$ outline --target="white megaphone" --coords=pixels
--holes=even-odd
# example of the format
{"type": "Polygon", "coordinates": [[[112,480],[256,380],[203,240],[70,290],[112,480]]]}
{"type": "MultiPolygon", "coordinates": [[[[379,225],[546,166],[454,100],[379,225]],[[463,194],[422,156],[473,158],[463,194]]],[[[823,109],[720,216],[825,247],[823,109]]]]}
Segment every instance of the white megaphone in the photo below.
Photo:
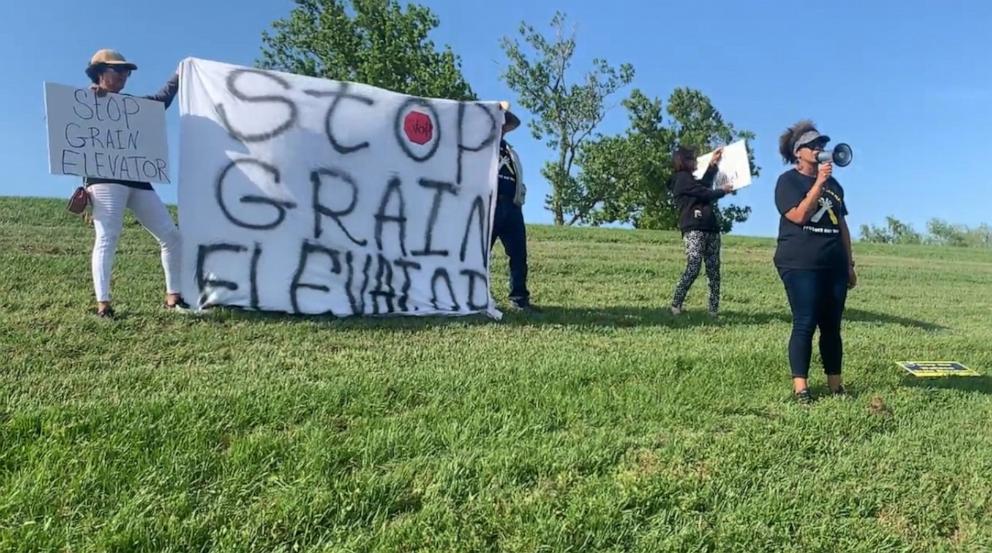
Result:
{"type": "Polygon", "coordinates": [[[851,147],[845,143],[839,143],[831,150],[825,150],[818,152],[816,158],[819,163],[832,162],[837,166],[844,167],[850,164],[853,158],[853,152],[851,147]]]}

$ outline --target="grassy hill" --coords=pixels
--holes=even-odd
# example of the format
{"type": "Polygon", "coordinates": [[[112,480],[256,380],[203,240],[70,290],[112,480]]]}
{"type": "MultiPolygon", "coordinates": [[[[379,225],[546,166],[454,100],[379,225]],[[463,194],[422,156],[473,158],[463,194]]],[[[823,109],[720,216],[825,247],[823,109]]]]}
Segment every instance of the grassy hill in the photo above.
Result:
{"type": "MultiPolygon", "coordinates": [[[[198,317],[166,313],[160,308],[163,280],[156,245],[132,220],[124,230],[114,275],[117,322],[92,317],[91,229],[64,212],[62,200],[0,199],[0,551],[30,551],[990,551],[992,546],[992,377],[922,381],[905,376],[894,360],[953,359],[992,372],[992,252],[934,247],[856,246],[861,284],[850,296],[845,331],[849,399],[823,398],[807,409],[791,402],[785,347],[790,326],[784,291],[771,264],[773,240],[730,237],[724,243],[724,317],[715,323],[705,316],[705,279],[693,286],[686,316],[675,319],[665,309],[684,260],[676,233],[530,227],[531,288],[542,315],[509,314],[502,322],[458,319],[329,320],[224,311],[198,317]]],[[[497,299],[505,305],[505,258],[499,246],[494,267],[497,299]]],[[[813,372],[814,392],[824,392],[822,372],[813,372]]]]}

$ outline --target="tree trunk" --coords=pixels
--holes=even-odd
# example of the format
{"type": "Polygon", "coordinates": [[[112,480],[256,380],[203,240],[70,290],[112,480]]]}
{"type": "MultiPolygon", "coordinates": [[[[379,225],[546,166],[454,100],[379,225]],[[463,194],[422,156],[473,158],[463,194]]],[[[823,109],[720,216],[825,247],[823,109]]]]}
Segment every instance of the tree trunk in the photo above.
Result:
{"type": "Polygon", "coordinates": [[[564,226],[564,219],[562,201],[562,190],[567,180],[565,171],[567,152],[567,147],[564,137],[564,131],[562,131],[558,164],[555,176],[555,180],[552,184],[553,188],[552,203],[552,210],[554,214],[554,224],[557,226],[564,226]]]}

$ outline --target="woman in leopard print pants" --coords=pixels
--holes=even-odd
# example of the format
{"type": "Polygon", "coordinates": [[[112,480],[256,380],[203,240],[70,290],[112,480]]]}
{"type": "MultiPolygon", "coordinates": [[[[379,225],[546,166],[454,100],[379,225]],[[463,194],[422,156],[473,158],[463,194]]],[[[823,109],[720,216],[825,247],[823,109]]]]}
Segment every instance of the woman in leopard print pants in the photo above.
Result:
{"type": "Polygon", "coordinates": [[[672,182],[672,191],[680,214],[679,223],[685,245],[687,261],[686,268],[675,288],[671,309],[676,316],[682,312],[682,306],[689,289],[698,276],[704,262],[709,283],[709,314],[715,317],[718,313],[720,298],[720,229],[715,212],[715,202],[733,189],[729,184],[717,189],[713,189],[713,180],[717,173],[717,165],[722,155],[722,149],[716,150],[702,179],[698,180],[693,176],[696,166],[696,153],[692,149],[680,147],[673,156],[675,173],[672,182]]]}

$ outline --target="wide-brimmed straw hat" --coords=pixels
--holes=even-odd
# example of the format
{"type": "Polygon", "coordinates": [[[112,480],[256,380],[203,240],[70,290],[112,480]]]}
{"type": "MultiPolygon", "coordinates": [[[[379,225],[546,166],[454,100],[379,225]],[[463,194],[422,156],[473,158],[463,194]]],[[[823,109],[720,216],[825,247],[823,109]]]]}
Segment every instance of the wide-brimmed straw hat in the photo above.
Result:
{"type": "Polygon", "coordinates": [[[517,116],[510,111],[510,103],[504,100],[499,102],[500,107],[505,113],[505,119],[502,131],[504,133],[510,132],[520,126],[521,122],[517,116]]]}
{"type": "Polygon", "coordinates": [[[99,74],[103,68],[108,66],[121,67],[131,70],[136,70],[138,66],[127,61],[120,52],[112,49],[101,49],[92,56],[89,65],[85,71],[88,77],[95,82],[98,78],[99,74]]]}

